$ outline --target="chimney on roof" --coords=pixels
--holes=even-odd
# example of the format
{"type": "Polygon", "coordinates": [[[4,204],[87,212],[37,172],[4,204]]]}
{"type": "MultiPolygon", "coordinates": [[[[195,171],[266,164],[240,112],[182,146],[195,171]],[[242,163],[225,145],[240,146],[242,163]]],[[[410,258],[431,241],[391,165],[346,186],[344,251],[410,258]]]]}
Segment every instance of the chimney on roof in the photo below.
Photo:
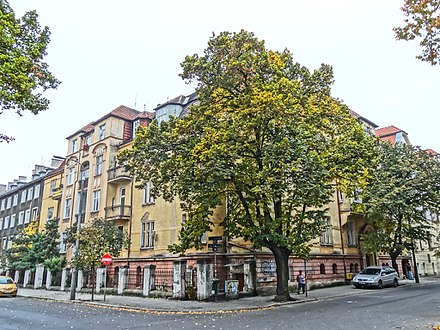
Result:
{"type": "Polygon", "coordinates": [[[6,185],[4,184],[0,184],[0,195],[4,194],[6,191],[6,185]]]}

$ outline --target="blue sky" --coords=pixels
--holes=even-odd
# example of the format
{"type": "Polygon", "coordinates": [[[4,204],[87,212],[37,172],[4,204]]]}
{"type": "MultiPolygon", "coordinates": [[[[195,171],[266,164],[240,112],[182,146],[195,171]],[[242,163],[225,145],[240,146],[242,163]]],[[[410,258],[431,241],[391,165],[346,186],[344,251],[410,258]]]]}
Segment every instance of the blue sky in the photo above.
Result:
{"type": "Polygon", "coordinates": [[[52,33],[47,59],[52,71],[62,83],[58,89],[47,94],[51,101],[50,109],[36,116],[27,112],[23,118],[8,112],[0,116],[0,131],[14,136],[17,140],[11,144],[0,143],[1,162],[0,169],[0,183],[6,183],[21,175],[29,176],[34,164],[48,164],[52,155],[66,156],[67,147],[66,137],[88,123],[106,114],[121,104],[141,110],[152,110],[157,104],[181,94],[186,94],[192,91],[178,75],[181,71],[180,64],[186,55],[202,52],[213,32],[246,30],[254,32],[257,37],[266,41],[266,47],[275,50],[289,49],[300,63],[312,69],[317,68],[322,62],[333,66],[335,77],[333,95],[342,99],[352,109],[382,127],[394,124],[407,132],[413,144],[440,151],[440,139],[435,138],[439,118],[438,103],[440,69],[414,59],[419,51],[417,42],[396,41],[392,29],[404,20],[400,9],[404,0],[275,0],[270,2],[260,0],[220,1],[194,0],[128,1],[100,0],[55,1],[51,0],[9,0],[18,15],[34,8],[39,12],[41,24],[49,26],[52,33]]]}

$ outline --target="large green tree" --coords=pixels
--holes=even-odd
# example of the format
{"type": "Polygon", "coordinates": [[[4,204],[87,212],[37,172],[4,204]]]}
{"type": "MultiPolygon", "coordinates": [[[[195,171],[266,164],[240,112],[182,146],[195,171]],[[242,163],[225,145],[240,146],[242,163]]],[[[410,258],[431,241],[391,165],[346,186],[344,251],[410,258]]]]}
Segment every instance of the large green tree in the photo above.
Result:
{"type": "Polygon", "coordinates": [[[440,165],[438,157],[418,148],[402,144],[393,145],[383,142],[379,149],[379,164],[377,169],[362,193],[362,203],[363,211],[369,223],[371,223],[375,230],[362,236],[362,249],[367,252],[383,252],[388,253],[392,261],[392,266],[398,270],[397,259],[403,252],[414,248],[414,243],[421,241],[428,242],[432,237],[432,224],[427,215],[438,212],[440,201],[440,165]]]}
{"type": "Polygon", "coordinates": [[[264,42],[255,38],[252,33],[242,31],[237,33],[224,32],[210,39],[203,55],[187,56],[182,64],[183,72],[181,76],[189,83],[195,85],[198,100],[182,119],[174,118],[158,126],[155,120],[149,127],[140,129],[131,150],[126,150],[119,155],[119,159],[143,185],[151,180],[155,194],[171,201],[177,195],[182,202],[182,207],[189,215],[178,244],[170,247],[172,251],[182,252],[191,247],[201,248],[200,237],[214,226],[211,216],[214,209],[227,201],[228,213],[222,224],[228,238],[241,237],[253,243],[255,248],[267,248],[273,253],[277,268],[277,283],[276,300],[288,300],[288,258],[291,253],[307,258],[310,248],[310,241],[321,233],[322,221],[334,190],[333,179],[338,178],[344,188],[367,174],[368,138],[348,109],[329,95],[333,77],[331,66],[325,65],[313,72],[295,62],[290,51],[277,52],[266,49],[264,42]]]}
{"type": "MultiPolygon", "coordinates": [[[[50,41],[50,32],[48,27],[42,28],[38,21],[38,14],[34,11],[26,12],[23,17],[17,18],[12,8],[6,0],[0,0],[0,113],[7,110],[13,110],[19,114],[23,111],[28,110],[35,114],[48,108],[49,104],[49,100],[43,96],[42,92],[51,89],[56,88],[60,83],[49,70],[48,65],[43,59],[47,54],[47,47],[50,41]]],[[[5,141],[9,142],[12,138],[0,133],[0,142],[5,141]]]]}
{"type": "Polygon", "coordinates": [[[430,63],[435,66],[439,63],[440,53],[440,0],[405,0],[403,7],[401,8],[405,16],[404,26],[394,28],[396,38],[399,40],[409,40],[420,39],[420,45],[422,48],[422,53],[416,57],[419,59],[430,63]]]}

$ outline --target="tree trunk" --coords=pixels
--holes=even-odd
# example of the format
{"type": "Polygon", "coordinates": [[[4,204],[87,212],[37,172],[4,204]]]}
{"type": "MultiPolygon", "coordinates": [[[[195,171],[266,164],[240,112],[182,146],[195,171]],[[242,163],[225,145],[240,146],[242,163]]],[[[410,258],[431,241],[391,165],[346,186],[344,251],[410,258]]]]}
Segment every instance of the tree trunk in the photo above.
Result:
{"type": "Polygon", "coordinates": [[[274,301],[279,302],[287,301],[292,300],[288,288],[289,272],[288,263],[288,259],[291,252],[287,249],[278,247],[278,246],[273,245],[268,248],[272,251],[276,263],[277,281],[276,296],[274,297],[274,301]]]}
{"type": "Polygon", "coordinates": [[[401,254],[399,253],[390,253],[391,260],[392,262],[392,266],[396,271],[399,277],[399,270],[397,262],[397,257],[401,254]]]}

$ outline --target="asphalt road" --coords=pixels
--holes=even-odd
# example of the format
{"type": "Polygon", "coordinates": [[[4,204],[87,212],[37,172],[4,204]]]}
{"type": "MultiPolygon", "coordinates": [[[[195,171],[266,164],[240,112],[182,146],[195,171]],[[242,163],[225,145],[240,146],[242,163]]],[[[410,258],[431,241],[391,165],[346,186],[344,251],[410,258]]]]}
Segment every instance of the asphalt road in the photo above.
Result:
{"type": "Polygon", "coordinates": [[[432,325],[440,325],[440,283],[428,283],[424,284],[377,290],[364,290],[361,295],[306,303],[288,305],[260,311],[194,315],[188,314],[159,314],[127,311],[109,308],[94,307],[76,303],[47,301],[29,298],[0,298],[0,329],[136,329],[298,329],[432,329],[432,325]]]}

